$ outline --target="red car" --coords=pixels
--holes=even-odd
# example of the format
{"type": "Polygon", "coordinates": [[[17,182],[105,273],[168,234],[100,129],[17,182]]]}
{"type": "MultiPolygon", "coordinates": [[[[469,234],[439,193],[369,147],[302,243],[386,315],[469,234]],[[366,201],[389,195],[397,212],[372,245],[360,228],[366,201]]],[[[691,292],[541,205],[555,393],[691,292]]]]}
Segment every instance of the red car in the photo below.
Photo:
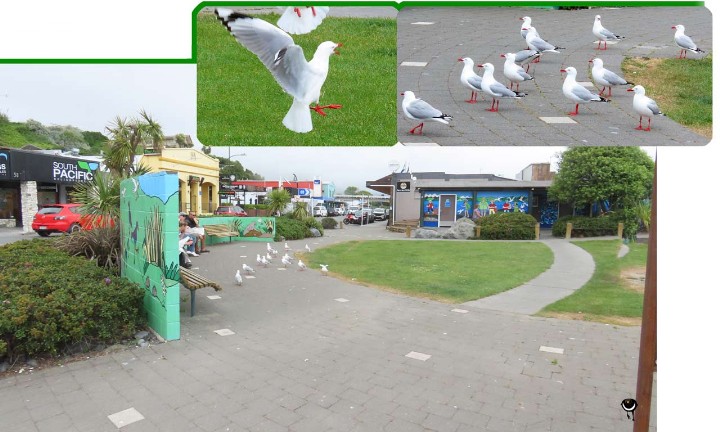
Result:
{"type": "Polygon", "coordinates": [[[214,213],[216,215],[228,215],[245,217],[247,214],[242,207],[238,206],[219,206],[214,213]]]}
{"type": "Polygon", "coordinates": [[[96,218],[81,214],[80,210],[81,204],[52,204],[43,206],[34,217],[31,228],[41,236],[45,237],[54,232],[63,233],[72,233],[84,229],[89,229],[103,224],[92,223],[96,218]]]}

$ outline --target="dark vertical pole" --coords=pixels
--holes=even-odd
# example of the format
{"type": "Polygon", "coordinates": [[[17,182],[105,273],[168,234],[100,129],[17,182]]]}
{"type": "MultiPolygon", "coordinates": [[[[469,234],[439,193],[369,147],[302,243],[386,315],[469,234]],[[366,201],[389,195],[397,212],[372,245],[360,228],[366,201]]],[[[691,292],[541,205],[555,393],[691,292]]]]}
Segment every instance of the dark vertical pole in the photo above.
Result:
{"type": "Polygon", "coordinates": [[[657,352],[657,245],[657,160],[656,160],[653,186],[651,210],[651,219],[648,250],[641,333],[636,394],[637,407],[635,417],[633,432],[647,432],[649,428],[651,409],[651,401],[653,385],[653,374],[656,366],[657,352]]]}

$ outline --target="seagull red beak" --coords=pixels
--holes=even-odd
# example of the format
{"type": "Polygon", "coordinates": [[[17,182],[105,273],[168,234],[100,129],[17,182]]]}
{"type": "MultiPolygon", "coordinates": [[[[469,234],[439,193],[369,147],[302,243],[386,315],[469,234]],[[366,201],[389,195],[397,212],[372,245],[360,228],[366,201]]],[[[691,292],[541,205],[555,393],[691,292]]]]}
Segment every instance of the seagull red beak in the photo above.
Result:
{"type": "MultiPolygon", "coordinates": [[[[406,94],[403,92],[399,94],[402,96],[403,96],[406,94]]],[[[629,89],[628,91],[630,91],[629,89]]]]}
{"type": "Polygon", "coordinates": [[[480,68],[483,68],[483,65],[479,65],[476,67],[480,68]]]}
{"type": "Polygon", "coordinates": [[[464,61],[463,58],[458,58],[458,62],[463,62],[464,61]]]}
{"type": "Polygon", "coordinates": [[[630,88],[632,89],[627,89],[627,92],[634,92],[634,89],[630,88]]]}
{"type": "Polygon", "coordinates": [[[560,72],[563,73],[567,72],[566,69],[561,69],[560,72]]]}
{"type": "Polygon", "coordinates": [[[529,30],[529,28],[523,28],[520,30],[529,30]]]}
{"type": "Polygon", "coordinates": [[[501,54],[500,57],[505,58],[506,57],[505,54],[501,54]]]}
{"type": "Polygon", "coordinates": [[[675,29],[676,29],[676,26],[673,26],[670,28],[675,29]]]}

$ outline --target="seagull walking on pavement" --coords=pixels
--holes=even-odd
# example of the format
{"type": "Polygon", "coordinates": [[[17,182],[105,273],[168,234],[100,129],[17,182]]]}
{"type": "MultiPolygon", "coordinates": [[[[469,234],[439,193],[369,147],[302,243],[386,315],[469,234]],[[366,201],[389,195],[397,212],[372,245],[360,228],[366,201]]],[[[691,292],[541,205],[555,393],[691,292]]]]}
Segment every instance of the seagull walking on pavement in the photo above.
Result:
{"type": "Polygon", "coordinates": [[[287,252],[291,250],[291,249],[288,243],[286,242],[285,241],[284,248],[286,252],[287,252]]]}
{"type": "Polygon", "coordinates": [[[299,260],[297,266],[298,264],[299,271],[303,271],[308,267],[301,261],[303,260],[299,260]]]}
{"type": "Polygon", "coordinates": [[[541,54],[537,50],[525,49],[527,50],[522,50],[515,53],[515,63],[520,66],[525,66],[524,71],[529,73],[529,64],[539,58],[541,54]]]}
{"type": "Polygon", "coordinates": [[[272,257],[270,253],[267,253],[265,257],[268,262],[271,263],[273,258],[272,257]]]}
{"type": "Polygon", "coordinates": [[[246,264],[243,264],[243,271],[247,274],[255,273],[255,270],[251,267],[246,264]]]}
{"type": "Polygon", "coordinates": [[[328,274],[328,265],[326,265],[320,264],[321,270],[321,272],[323,276],[327,276],[328,274]]]}
{"type": "Polygon", "coordinates": [[[608,89],[608,97],[612,96],[612,87],[620,85],[635,85],[632,83],[628,82],[610,70],[604,68],[603,61],[599,58],[595,58],[589,61],[593,65],[591,74],[596,85],[603,85],[599,95],[603,95],[606,88],[608,89]]]}
{"type": "Polygon", "coordinates": [[[286,260],[290,262],[292,262],[293,258],[289,256],[290,255],[286,253],[282,258],[282,260],[286,260]]]}
{"type": "Polygon", "coordinates": [[[298,6],[294,7],[290,6],[285,9],[277,23],[280,28],[290,34],[305,34],[309,33],[319,26],[327,15],[329,11],[329,7],[325,6],[298,6]]]}
{"type": "Polygon", "coordinates": [[[400,94],[404,96],[402,103],[402,109],[406,117],[412,120],[420,120],[421,123],[413,128],[408,132],[415,135],[415,131],[419,128],[418,134],[422,136],[423,127],[425,121],[436,121],[447,125],[453,117],[440,111],[421,99],[415,97],[414,91],[406,91],[400,94]]]}
{"type": "Polygon", "coordinates": [[[601,23],[601,16],[596,14],[592,30],[593,34],[598,38],[598,45],[596,50],[607,50],[607,41],[609,40],[616,41],[624,38],[624,36],[620,36],[605,28],[603,26],[601,23]],[[600,48],[601,42],[604,42],[604,47],[600,48]]]}
{"type": "Polygon", "coordinates": [[[524,16],[526,17],[518,18],[523,22],[521,26],[520,34],[523,39],[524,40],[525,40],[530,27],[532,26],[532,18],[528,16],[524,16]]]}
{"type": "MultiPolygon", "coordinates": [[[[557,51],[565,48],[554,45],[548,42],[541,38],[534,27],[530,26],[526,35],[526,42],[531,50],[537,51],[541,54],[547,52],[560,53],[557,51]]],[[[536,63],[540,61],[540,57],[538,57],[532,62],[536,63]]]]}
{"type": "Polygon", "coordinates": [[[513,90],[513,85],[517,86],[517,90],[519,91],[519,83],[535,79],[527,73],[524,69],[516,64],[515,53],[505,53],[500,56],[506,59],[504,64],[503,73],[506,78],[510,81],[510,90],[513,90]]]}
{"type": "Polygon", "coordinates": [[[269,243],[266,243],[266,247],[268,252],[271,252],[272,250],[272,248],[269,243]]]}
{"type": "Polygon", "coordinates": [[[504,85],[496,80],[494,77],[494,66],[490,63],[485,63],[477,67],[485,69],[484,71],[481,83],[481,87],[484,92],[493,97],[491,108],[485,110],[492,112],[499,112],[499,99],[504,98],[509,98],[518,99],[525,96],[525,94],[513,91],[509,89],[504,85]]]}
{"type": "Polygon", "coordinates": [[[291,263],[291,261],[285,256],[283,256],[281,260],[282,263],[285,268],[287,268],[291,263]]]}
{"type": "Polygon", "coordinates": [[[266,258],[267,257],[263,256],[261,258],[261,265],[262,265],[266,268],[268,267],[270,263],[266,258]]]}
{"type": "Polygon", "coordinates": [[[687,58],[687,51],[691,51],[697,53],[705,53],[705,51],[699,49],[690,36],[685,35],[685,29],[684,25],[678,24],[671,28],[676,30],[674,37],[675,42],[681,49],[679,56],[676,58],[687,58]]]}
{"type": "Polygon", "coordinates": [[[481,86],[482,78],[475,73],[473,69],[474,65],[474,61],[468,57],[458,58],[458,62],[463,62],[464,64],[461,74],[460,80],[462,84],[471,90],[471,95],[470,99],[465,101],[465,102],[473,104],[477,103],[477,96],[478,92],[482,91],[481,86]]]}
{"type": "Polygon", "coordinates": [[[656,115],[660,115],[665,116],[665,114],[661,112],[656,102],[652,99],[646,96],[644,87],[641,85],[637,85],[632,88],[627,90],[629,92],[634,92],[635,94],[633,98],[633,108],[640,116],[640,120],[639,125],[634,129],[639,130],[650,131],[651,129],[650,122],[651,124],[651,118],[656,115]],[[642,124],[642,117],[648,117],[647,127],[643,129],[642,124]]]}
{"type": "Polygon", "coordinates": [[[563,94],[572,101],[576,103],[575,112],[569,112],[568,115],[573,116],[578,115],[579,105],[591,102],[609,102],[609,100],[597,94],[593,93],[586,88],[582,86],[576,81],[577,71],[574,67],[566,67],[565,69],[561,69],[560,72],[566,72],[567,74],[562,87],[563,94]]]}
{"type": "Polygon", "coordinates": [[[236,275],[235,273],[235,278],[236,282],[238,285],[242,285],[243,281],[243,279],[240,270],[237,270],[236,275]]]}
{"type": "Polygon", "coordinates": [[[310,108],[323,116],[327,115],[322,109],[340,109],[342,105],[319,105],[321,90],[329,72],[329,57],[334,54],[339,54],[336,49],[343,45],[330,41],[321,42],[312,59],[308,62],[301,47],[295,44],[291,36],[279,28],[265,21],[239,13],[227,8],[216,8],[216,15],[239,43],[255,54],[271,73],[284,91],[293,97],[292,106],[282,121],[286,128],[299,133],[307,133],[313,129],[310,108]]]}
{"type": "Polygon", "coordinates": [[[305,249],[308,253],[312,252],[312,251],[309,245],[307,244],[305,245],[305,249]]]}

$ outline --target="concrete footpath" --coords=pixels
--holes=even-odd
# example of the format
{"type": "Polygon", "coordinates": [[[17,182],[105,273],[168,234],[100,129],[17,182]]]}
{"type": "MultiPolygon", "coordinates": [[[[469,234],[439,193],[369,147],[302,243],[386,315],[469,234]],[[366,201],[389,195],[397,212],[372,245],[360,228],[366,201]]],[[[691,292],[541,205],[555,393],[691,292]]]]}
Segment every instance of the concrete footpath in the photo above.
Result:
{"type": "MultiPolygon", "coordinates": [[[[448,304],[387,292],[322,275],[316,270],[299,271],[276,264],[256,270],[256,277],[239,286],[234,283],[235,270],[245,262],[254,266],[255,255],[265,251],[265,243],[235,243],[211,247],[211,252],[192,259],[197,272],[208,275],[223,285],[223,291],[202,290],[197,293],[196,315],[190,318],[188,301],[183,303],[181,340],[138,347],[40,370],[27,369],[0,378],[0,431],[117,431],[120,425],[123,431],[343,431],[497,431],[631,431],[633,427],[619,403],[635,393],[640,328],[534,317],[527,314],[448,304]]],[[[389,233],[378,223],[363,227],[353,226],[327,232],[326,238],[289,242],[294,251],[349,240],[404,238],[402,234],[389,233]]],[[[561,242],[547,241],[560,258],[566,255],[561,242]]],[[[557,263],[557,271],[572,270],[557,263]]]]}

